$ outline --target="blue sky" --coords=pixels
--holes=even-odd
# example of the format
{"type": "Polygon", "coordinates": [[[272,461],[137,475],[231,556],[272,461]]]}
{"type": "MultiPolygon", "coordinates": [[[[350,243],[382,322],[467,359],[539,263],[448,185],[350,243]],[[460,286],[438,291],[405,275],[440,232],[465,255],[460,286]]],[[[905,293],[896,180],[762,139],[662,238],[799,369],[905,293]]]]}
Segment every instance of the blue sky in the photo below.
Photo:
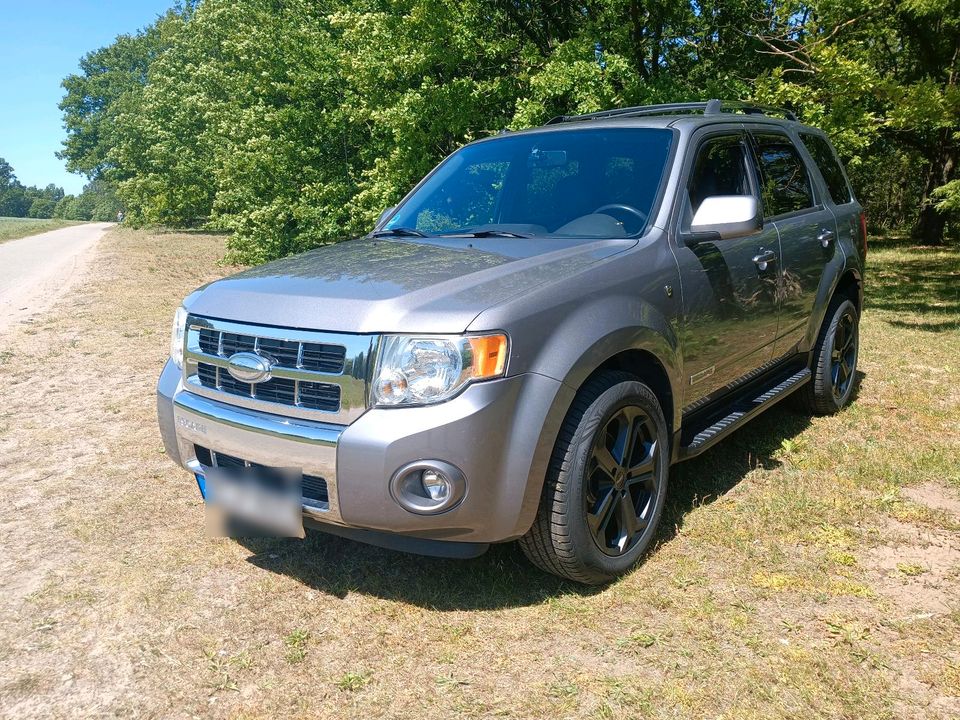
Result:
{"type": "Polygon", "coordinates": [[[65,135],[58,105],[63,93],[60,83],[65,76],[77,71],[80,58],[88,52],[111,43],[117,35],[132,32],[149,24],[173,4],[173,0],[0,0],[0,149],[0,156],[12,165],[18,178],[26,185],[43,186],[51,182],[61,186],[69,193],[79,192],[86,180],[83,176],[67,173],[62,162],[55,157],[65,135]]]}

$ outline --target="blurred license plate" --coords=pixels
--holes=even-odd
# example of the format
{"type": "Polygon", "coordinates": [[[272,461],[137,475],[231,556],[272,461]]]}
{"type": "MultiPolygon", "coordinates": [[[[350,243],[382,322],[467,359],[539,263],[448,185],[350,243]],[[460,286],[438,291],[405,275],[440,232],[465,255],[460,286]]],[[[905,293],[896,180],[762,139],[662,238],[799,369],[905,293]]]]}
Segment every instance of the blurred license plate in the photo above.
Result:
{"type": "Polygon", "coordinates": [[[304,537],[302,518],[302,470],[292,468],[239,467],[213,467],[205,470],[205,493],[207,528],[208,535],[216,537],[304,537]]]}

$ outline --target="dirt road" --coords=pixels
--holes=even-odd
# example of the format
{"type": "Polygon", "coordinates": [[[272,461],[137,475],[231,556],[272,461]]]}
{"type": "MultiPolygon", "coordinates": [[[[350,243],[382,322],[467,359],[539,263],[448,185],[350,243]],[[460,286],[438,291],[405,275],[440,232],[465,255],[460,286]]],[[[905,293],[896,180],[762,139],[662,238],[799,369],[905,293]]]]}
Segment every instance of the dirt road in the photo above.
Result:
{"type": "Polygon", "coordinates": [[[0,244],[0,333],[14,323],[47,308],[70,287],[89,257],[89,251],[113,223],[89,223],[60,229],[0,244]]]}

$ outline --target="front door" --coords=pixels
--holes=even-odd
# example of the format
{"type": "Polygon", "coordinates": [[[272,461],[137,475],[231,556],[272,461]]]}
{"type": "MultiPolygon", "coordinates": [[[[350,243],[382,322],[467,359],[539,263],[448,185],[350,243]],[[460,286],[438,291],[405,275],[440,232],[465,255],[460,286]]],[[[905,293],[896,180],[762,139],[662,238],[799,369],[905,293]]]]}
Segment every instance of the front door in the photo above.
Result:
{"type": "MultiPolygon", "coordinates": [[[[693,243],[677,242],[676,251],[683,286],[684,328],[682,341],[684,357],[684,408],[699,405],[722,393],[733,383],[771,360],[778,324],[778,298],[777,287],[780,246],[776,227],[768,223],[760,233],[738,238],[707,240],[693,243]]],[[[746,134],[742,129],[719,131],[711,129],[692,140],[694,150],[686,160],[684,175],[687,179],[681,192],[678,237],[683,238],[700,203],[709,196],[759,194],[746,134]]]]}

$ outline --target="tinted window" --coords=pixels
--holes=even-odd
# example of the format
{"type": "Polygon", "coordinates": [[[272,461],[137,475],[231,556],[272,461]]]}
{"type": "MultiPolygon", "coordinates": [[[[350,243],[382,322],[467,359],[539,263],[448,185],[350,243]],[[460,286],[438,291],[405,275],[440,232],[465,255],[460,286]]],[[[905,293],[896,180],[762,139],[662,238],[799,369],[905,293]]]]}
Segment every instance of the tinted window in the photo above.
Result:
{"type": "Polygon", "coordinates": [[[793,144],[788,137],[778,134],[755,134],[762,200],[766,217],[772,217],[813,207],[813,200],[810,182],[803,162],[793,144]]]}
{"type": "Polygon", "coordinates": [[[751,194],[747,171],[745,147],[741,136],[727,136],[708,140],[700,147],[692,170],[688,187],[691,216],[695,213],[705,198],[718,195],[747,195],[751,194]]]}
{"type": "Polygon", "coordinates": [[[673,136],[672,130],[620,128],[616,129],[573,129],[539,133],[507,135],[465,147],[452,155],[424,185],[401,206],[386,227],[411,227],[435,235],[501,230],[524,234],[569,237],[625,237],[643,231],[660,187],[673,136]]]}
{"type": "Polygon", "coordinates": [[[827,185],[831,198],[835,204],[841,205],[852,201],[852,195],[840,165],[828,142],[824,138],[817,135],[802,134],[801,139],[818,167],[827,185]]]}
{"type": "Polygon", "coordinates": [[[465,163],[456,176],[456,184],[448,183],[439,187],[421,206],[415,227],[424,232],[441,231],[445,228],[487,224],[494,221],[498,203],[503,189],[503,183],[509,167],[509,162],[481,162],[465,163]]]}

